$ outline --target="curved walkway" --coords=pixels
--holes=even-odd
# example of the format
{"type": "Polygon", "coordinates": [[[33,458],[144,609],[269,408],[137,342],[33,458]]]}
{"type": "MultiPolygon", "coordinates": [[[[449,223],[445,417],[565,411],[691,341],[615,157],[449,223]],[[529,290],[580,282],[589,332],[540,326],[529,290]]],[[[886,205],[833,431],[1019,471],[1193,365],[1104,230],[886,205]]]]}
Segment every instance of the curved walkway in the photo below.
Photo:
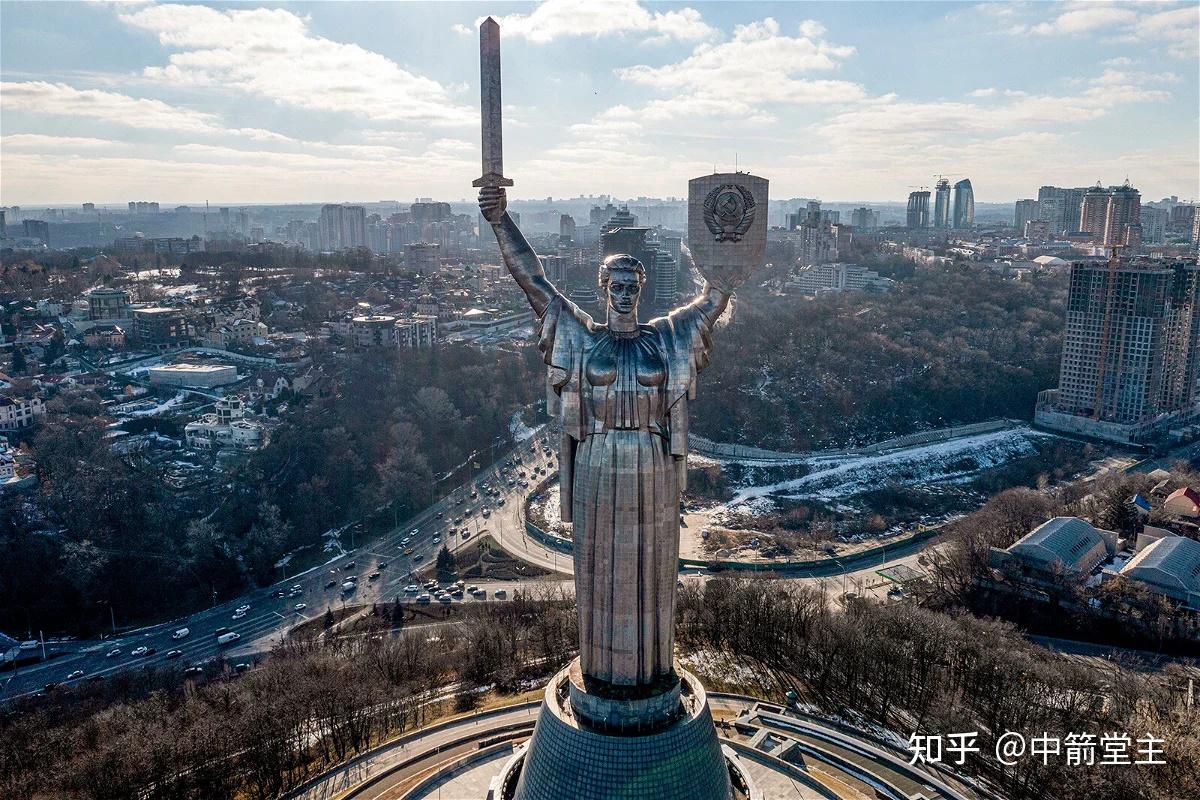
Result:
{"type": "MultiPolygon", "coordinates": [[[[715,693],[709,695],[723,742],[747,763],[765,796],[861,800],[924,798],[932,800],[981,800],[988,797],[946,769],[936,770],[908,765],[906,752],[898,746],[841,723],[825,720],[743,695],[715,693]]],[[[532,701],[442,723],[410,733],[316,779],[289,797],[318,800],[413,800],[436,797],[484,794],[480,789],[516,743],[530,736],[541,701],[532,701]]]]}

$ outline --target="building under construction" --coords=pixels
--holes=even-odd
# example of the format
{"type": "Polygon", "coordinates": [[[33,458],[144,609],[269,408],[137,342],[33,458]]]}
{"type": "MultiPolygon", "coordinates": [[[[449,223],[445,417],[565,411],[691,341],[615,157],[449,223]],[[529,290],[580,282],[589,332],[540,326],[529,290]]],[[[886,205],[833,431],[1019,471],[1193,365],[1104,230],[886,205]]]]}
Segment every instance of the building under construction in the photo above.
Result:
{"type": "Polygon", "coordinates": [[[1200,332],[1200,271],[1196,263],[1122,258],[1114,255],[1108,262],[1072,264],[1058,389],[1040,392],[1034,421],[1045,427],[1115,441],[1147,445],[1165,438],[1172,429],[1181,430],[1196,421],[1198,409],[1196,389],[1200,332]]]}

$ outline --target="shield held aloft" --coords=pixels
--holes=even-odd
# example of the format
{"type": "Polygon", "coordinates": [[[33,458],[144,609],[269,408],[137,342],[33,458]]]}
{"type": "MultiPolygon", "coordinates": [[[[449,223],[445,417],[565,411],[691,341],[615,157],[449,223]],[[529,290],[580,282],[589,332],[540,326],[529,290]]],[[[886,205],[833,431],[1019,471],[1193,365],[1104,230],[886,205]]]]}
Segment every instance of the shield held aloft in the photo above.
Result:
{"type": "Polygon", "coordinates": [[[745,282],[763,262],[766,240],[768,191],[768,180],[757,176],[738,172],[706,175],[689,181],[688,216],[688,244],[697,267],[711,285],[731,293],[745,282]]]}

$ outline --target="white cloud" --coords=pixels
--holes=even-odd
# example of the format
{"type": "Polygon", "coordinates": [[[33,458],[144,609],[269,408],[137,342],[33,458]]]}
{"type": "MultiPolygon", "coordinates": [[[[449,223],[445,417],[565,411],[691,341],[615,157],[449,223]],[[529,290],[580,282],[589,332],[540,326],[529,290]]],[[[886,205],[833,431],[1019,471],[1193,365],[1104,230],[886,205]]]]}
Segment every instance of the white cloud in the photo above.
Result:
{"type": "Polygon", "coordinates": [[[58,136],[39,134],[13,134],[0,137],[0,144],[3,148],[38,151],[57,150],[100,150],[123,146],[124,143],[106,139],[69,136],[58,136]]]}
{"type": "Polygon", "coordinates": [[[1118,25],[1126,25],[1137,19],[1137,15],[1132,9],[1110,6],[1098,3],[1088,3],[1059,15],[1052,20],[1032,26],[1030,32],[1041,35],[1069,35],[1085,33],[1118,25]]]}
{"type": "Polygon", "coordinates": [[[670,94],[669,98],[652,101],[640,112],[646,119],[663,120],[681,116],[710,116],[743,119],[751,117],[761,121],[773,118],[767,106],[849,102],[864,99],[867,93],[861,85],[850,81],[799,77],[802,73],[833,71],[856,52],[853,47],[833,44],[819,37],[824,31],[823,26],[810,20],[800,23],[800,36],[783,35],[778,23],[771,17],[760,21],[736,26],[731,40],[717,44],[701,43],[681,62],[660,66],[638,65],[617,70],[617,75],[626,81],[670,94]]]}
{"type": "Polygon", "coordinates": [[[0,85],[5,110],[90,118],[100,122],[148,129],[189,133],[221,132],[214,115],[173,106],[158,100],[131,97],[123,94],[93,89],[77,89],[65,84],[40,81],[25,82],[6,82],[0,85]]]}
{"type": "MultiPolygon", "coordinates": [[[[546,43],[559,38],[589,36],[597,38],[614,35],[643,37],[648,41],[664,41],[671,40],[694,41],[710,38],[716,32],[702,20],[700,12],[688,7],[662,12],[650,12],[636,0],[610,0],[600,3],[590,0],[546,0],[530,13],[505,15],[497,18],[503,37],[521,37],[537,43],[546,43]]],[[[454,29],[465,34],[472,34],[476,31],[458,24],[454,29]]],[[[476,28],[484,18],[476,19],[476,28]]]]}
{"type": "Polygon", "coordinates": [[[1166,46],[1168,53],[1177,58],[1195,58],[1200,56],[1200,6],[1193,3],[1186,7],[1165,11],[1141,17],[1138,22],[1132,35],[1134,41],[1153,43],[1160,43],[1166,46]]]}
{"type": "MultiPolygon", "coordinates": [[[[1013,35],[1065,36],[1099,36],[1102,41],[1160,45],[1175,58],[1194,58],[1200,55],[1200,6],[1193,2],[1177,8],[1162,9],[1162,3],[1115,3],[1083,1],[1059,5],[1041,4],[1020,8],[1021,12],[1039,13],[1050,6],[1056,9],[1052,17],[1038,22],[1028,20],[1010,25],[1006,30],[1013,35]]],[[[1127,66],[1133,63],[1131,59],[1119,57],[1105,62],[1115,66],[1127,66]]],[[[996,18],[995,7],[987,4],[977,8],[986,15],[996,18]]],[[[1010,19],[1017,15],[1018,7],[1004,17],[1010,19]]]]}
{"type": "Polygon", "coordinates": [[[997,94],[997,90],[994,88],[988,87],[990,88],[982,88],[974,90],[968,93],[970,97],[982,98],[991,97],[997,94]]]}
{"type": "Polygon", "coordinates": [[[147,67],[143,73],[146,78],[173,86],[232,88],[295,108],[352,114],[380,120],[398,120],[444,124],[468,124],[478,119],[472,110],[454,103],[445,88],[436,81],[406,70],[388,58],[354,44],[336,42],[310,33],[307,20],[287,10],[262,8],[219,10],[203,6],[170,4],[153,6],[119,16],[125,23],[154,33],[163,45],[183,51],[171,54],[165,66],[147,67]]]}

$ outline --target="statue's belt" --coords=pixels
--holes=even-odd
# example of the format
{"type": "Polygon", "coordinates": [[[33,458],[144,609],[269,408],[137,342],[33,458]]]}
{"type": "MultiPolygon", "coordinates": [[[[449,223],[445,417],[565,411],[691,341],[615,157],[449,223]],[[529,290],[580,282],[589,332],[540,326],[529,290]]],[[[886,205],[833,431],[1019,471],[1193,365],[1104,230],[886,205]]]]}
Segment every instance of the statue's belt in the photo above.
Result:
{"type": "Polygon", "coordinates": [[[640,431],[656,435],[666,440],[669,440],[669,434],[663,425],[657,422],[644,423],[634,426],[621,426],[607,425],[603,422],[599,420],[593,420],[590,429],[584,433],[588,436],[605,433],[609,431],[640,431]]]}

